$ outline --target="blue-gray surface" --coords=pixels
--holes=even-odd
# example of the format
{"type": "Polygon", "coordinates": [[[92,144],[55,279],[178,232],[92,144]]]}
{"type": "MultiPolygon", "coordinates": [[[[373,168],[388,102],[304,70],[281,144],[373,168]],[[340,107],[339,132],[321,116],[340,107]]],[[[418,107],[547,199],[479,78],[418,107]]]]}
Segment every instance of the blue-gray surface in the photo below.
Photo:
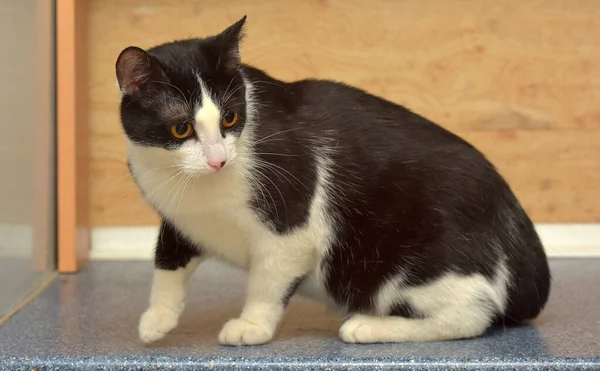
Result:
{"type": "Polygon", "coordinates": [[[151,262],[94,262],[78,275],[59,277],[47,290],[0,329],[0,369],[165,369],[169,368],[230,370],[237,369],[329,369],[333,370],[388,369],[600,369],[600,260],[553,260],[551,264],[554,280],[550,301],[545,312],[532,326],[498,329],[481,338],[449,342],[360,345],[343,344],[337,337],[338,319],[319,305],[300,298],[293,298],[276,341],[268,345],[238,348],[218,346],[217,335],[223,323],[238,313],[243,303],[244,274],[236,270],[208,263],[200,268],[191,283],[188,305],[178,328],[164,340],[151,346],[144,346],[137,339],[138,318],[147,305],[152,271],[151,262]]]}

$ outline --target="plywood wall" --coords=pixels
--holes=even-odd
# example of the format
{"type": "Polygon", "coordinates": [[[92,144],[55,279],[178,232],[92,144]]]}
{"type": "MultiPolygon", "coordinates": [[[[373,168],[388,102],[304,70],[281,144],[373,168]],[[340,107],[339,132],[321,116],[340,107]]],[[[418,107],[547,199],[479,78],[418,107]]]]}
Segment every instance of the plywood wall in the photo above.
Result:
{"type": "Polygon", "coordinates": [[[117,112],[119,94],[115,87],[114,62],[120,51],[131,44],[146,47],[172,39],[216,33],[247,13],[247,37],[242,49],[243,60],[253,64],[284,80],[312,77],[343,80],[407,106],[465,137],[482,150],[506,177],[535,222],[600,222],[600,1],[586,0],[377,0],[172,0],[89,0],[89,42],[91,150],[92,224],[96,226],[150,225],[159,221],[143,203],[127,173],[124,144],[117,112]]]}

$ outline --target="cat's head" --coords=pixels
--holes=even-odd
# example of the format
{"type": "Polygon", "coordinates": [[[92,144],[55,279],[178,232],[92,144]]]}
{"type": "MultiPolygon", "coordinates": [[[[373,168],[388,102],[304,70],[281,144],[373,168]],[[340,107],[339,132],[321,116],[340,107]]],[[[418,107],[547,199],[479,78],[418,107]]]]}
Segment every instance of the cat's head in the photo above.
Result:
{"type": "Polygon", "coordinates": [[[135,155],[157,166],[176,168],[190,175],[209,173],[225,169],[236,160],[238,149],[236,144],[242,134],[247,118],[246,88],[240,69],[239,43],[242,37],[242,30],[246,16],[219,34],[201,39],[188,39],[163,44],[147,50],[132,46],[122,50],[116,62],[116,75],[122,95],[121,108],[121,122],[135,155]]]}

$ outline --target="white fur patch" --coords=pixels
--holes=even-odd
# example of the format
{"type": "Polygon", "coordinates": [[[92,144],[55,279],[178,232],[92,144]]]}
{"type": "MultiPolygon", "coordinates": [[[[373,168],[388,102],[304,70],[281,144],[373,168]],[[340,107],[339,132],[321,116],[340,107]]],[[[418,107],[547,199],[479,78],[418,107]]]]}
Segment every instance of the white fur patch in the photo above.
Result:
{"type": "Polygon", "coordinates": [[[220,137],[220,133],[221,109],[213,99],[211,93],[204,82],[198,78],[202,97],[202,104],[196,111],[195,115],[196,123],[195,127],[198,132],[201,132],[208,136],[215,136],[220,137]]]}
{"type": "MultiPolygon", "coordinates": [[[[333,242],[335,227],[335,220],[331,213],[327,212],[328,207],[332,201],[328,195],[331,195],[333,186],[331,169],[333,168],[331,157],[331,148],[325,143],[320,143],[320,157],[316,158],[317,166],[317,182],[314,195],[311,206],[311,216],[312,222],[316,227],[312,232],[316,238],[315,252],[317,256],[314,266],[298,289],[298,292],[306,296],[320,301],[325,303],[330,307],[337,307],[333,300],[326,291],[325,284],[325,273],[329,268],[322,266],[324,259],[329,255],[329,249],[333,242]]],[[[340,310],[343,308],[336,308],[340,310]]]]}
{"type": "Polygon", "coordinates": [[[419,341],[438,341],[465,338],[481,335],[488,327],[495,313],[503,313],[507,300],[508,270],[503,262],[497,268],[496,276],[491,281],[479,274],[465,276],[450,272],[428,284],[409,288],[402,286],[402,276],[389,281],[381,287],[377,297],[377,310],[379,315],[355,315],[345,322],[340,331],[340,336],[344,341],[352,343],[365,343],[419,341]],[[381,316],[382,313],[387,313],[392,305],[399,301],[406,301],[419,313],[423,314],[426,318],[420,319],[386,316],[381,316]]]}
{"type": "Polygon", "coordinates": [[[217,166],[222,163],[226,163],[228,159],[228,154],[221,133],[221,119],[222,113],[220,108],[213,98],[211,93],[199,77],[198,79],[202,96],[202,105],[196,110],[195,117],[195,129],[198,135],[206,161],[213,166],[217,166]]]}
{"type": "Polygon", "coordinates": [[[150,306],[142,316],[139,325],[139,334],[142,341],[148,343],[159,340],[165,336],[176,327],[180,316],[185,306],[185,300],[187,283],[190,277],[202,260],[201,258],[194,258],[186,267],[171,271],[156,269],[154,275],[150,302],[150,306]]]}

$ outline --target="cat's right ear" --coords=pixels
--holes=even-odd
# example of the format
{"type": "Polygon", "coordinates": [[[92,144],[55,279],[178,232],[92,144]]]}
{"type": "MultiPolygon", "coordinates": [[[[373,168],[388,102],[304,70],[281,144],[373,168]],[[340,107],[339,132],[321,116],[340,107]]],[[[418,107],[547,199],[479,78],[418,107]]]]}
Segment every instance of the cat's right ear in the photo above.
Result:
{"type": "Polygon", "coordinates": [[[240,43],[244,35],[243,28],[247,18],[246,14],[242,18],[214,37],[219,47],[219,56],[216,64],[216,68],[224,67],[227,70],[235,70],[239,67],[241,60],[239,46],[240,48],[240,43]]]}
{"type": "Polygon", "coordinates": [[[119,86],[123,94],[131,94],[145,89],[152,80],[162,80],[165,75],[157,60],[151,56],[144,50],[135,46],[131,46],[126,48],[122,51],[117,59],[116,66],[116,73],[119,86]]]}

